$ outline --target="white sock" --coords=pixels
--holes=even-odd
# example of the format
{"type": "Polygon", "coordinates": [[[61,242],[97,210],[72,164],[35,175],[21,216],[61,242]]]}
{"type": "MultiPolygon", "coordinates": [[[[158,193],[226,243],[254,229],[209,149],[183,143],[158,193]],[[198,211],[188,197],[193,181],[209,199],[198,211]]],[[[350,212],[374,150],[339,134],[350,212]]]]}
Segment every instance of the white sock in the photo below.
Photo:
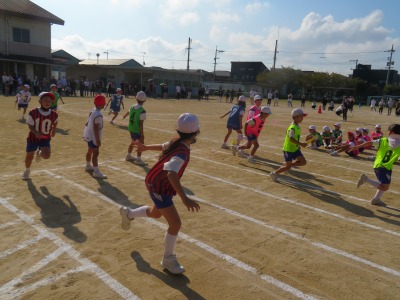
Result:
{"type": "Polygon", "coordinates": [[[241,134],[239,134],[237,135],[236,144],[239,145],[241,140],[243,139],[243,135],[241,134]]]}
{"type": "Polygon", "coordinates": [[[367,177],[366,179],[366,183],[367,181],[372,187],[377,188],[379,187],[380,183],[380,182],[374,180],[367,177]]]}
{"type": "Polygon", "coordinates": [[[385,192],[381,190],[377,190],[376,195],[375,193],[374,199],[378,200],[378,199],[382,198],[381,197],[384,193],[385,192]]]}
{"type": "Polygon", "coordinates": [[[164,254],[166,257],[173,254],[174,252],[174,248],[177,237],[177,235],[171,235],[167,233],[165,235],[165,250],[164,254]]]}
{"type": "Polygon", "coordinates": [[[149,206],[141,206],[141,207],[134,209],[132,209],[128,208],[128,217],[131,218],[143,217],[147,217],[147,211],[149,208],[149,206]]]}

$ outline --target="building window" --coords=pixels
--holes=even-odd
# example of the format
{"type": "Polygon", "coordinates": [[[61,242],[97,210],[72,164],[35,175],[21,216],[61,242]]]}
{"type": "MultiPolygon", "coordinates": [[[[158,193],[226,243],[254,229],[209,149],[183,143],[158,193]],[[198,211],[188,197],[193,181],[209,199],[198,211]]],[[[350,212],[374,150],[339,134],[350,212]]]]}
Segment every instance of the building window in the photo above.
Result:
{"type": "Polygon", "coordinates": [[[15,42],[26,43],[30,43],[30,34],[29,30],[20,28],[15,28],[14,26],[13,31],[13,41],[15,42]]]}

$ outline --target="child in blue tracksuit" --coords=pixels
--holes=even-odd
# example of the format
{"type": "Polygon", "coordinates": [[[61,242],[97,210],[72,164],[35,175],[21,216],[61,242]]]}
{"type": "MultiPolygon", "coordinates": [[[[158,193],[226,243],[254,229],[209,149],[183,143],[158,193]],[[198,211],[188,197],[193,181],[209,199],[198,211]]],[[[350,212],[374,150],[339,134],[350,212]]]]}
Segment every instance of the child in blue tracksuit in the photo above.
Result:
{"type": "Polygon", "coordinates": [[[234,105],[228,112],[221,116],[220,117],[220,118],[224,118],[225,116],[229,114],[229,116],[227,122],[227,127],[228,131],[221,146],[221,148],[225,149],[229,149],[229,147],[226,143],[233,130],[237,132],[238,136],[237,134],[236,144],[238,145],[243,137],[242,132],[242,120],[245,113],[245,109],[246,97],[243,95],[241,95],[238,100],[238,104],[234,105]]]}

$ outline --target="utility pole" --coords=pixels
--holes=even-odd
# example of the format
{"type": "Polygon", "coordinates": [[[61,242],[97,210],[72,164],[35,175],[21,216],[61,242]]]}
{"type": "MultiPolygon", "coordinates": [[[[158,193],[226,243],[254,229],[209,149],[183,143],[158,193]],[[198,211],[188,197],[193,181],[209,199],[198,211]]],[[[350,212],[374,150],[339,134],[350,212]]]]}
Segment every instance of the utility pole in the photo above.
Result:
{"type": "Polygon", "coordinates": [[[102,52],[106,54],[106,58],[108,59],[108,55],[110,53],[108,51],[104,51],[106,52],[102,52]]]}
{"type": "Polygon", "coordinates": [[[391,50],[384,51],[386,52],[390,52],[390,58],[388,58],[389,61],[387,62],[388,70],[386,81],[386,85],[388,85],[390,72],[392,64],[393,66],[394,64],[394,62],[392,62],[392,54],[396,51],[393,48],[393,43],[392,46],[391,50]]]}
{"type": "Polygon", "coordinates": [[[278,40],[276,40],[275,48],[274,53],[273,69],[274,72],[275,70],[276,62],[277,48],[278,40]]]}
{"type": "Polygon", "coordinates": [[[217,57],[217,53],[222,53],[226,51],[222,50],[218,50],[217,47],[216,45],[216,47],[214,61],[214,79],[215,81],[216,65],[216,63],[217,65],[216,60],[219,59],[219,57],[217,57]]]}
{"type": "Polygon", "coordinates": [[[357,69],[358,63],[358,59],[354,60],[349,60],[349,62],[355,62],[356,66],[355,65],[355,69],[357,69]]]}
{"type": "Polygon", "coordinates": [[[189,66],[190,56],[190,52],[191,46],[190,48],[191,42],[192,41],[190,37],[189,36],[188,42],[188,46],[187,50],[188,50],[187,67],[187,71],[189,71],[189,66]]]}
{"type": "Polygon", "coordinates": [[[141,52],[143,55],[143,66],[145,66],[145,64],[144,55],[147,53],[145,52],[141,52]]]}

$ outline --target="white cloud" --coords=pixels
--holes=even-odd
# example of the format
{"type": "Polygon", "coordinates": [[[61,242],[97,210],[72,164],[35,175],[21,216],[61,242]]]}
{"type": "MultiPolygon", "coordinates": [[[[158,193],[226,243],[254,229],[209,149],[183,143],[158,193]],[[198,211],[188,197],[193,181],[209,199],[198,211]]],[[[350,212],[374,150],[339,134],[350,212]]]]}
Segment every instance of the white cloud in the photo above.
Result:
{"type": "Polygon", "coordinates": [[[236,14],[227,13],[219,12],[215,12],[217,13],[212,12],[211,14],[210,12],[209,19],[214,23],[225,23],[234,22],[238,22],[240,21],[240,17],[236,14]]]}
{"type": "Polygon", "coordinates": [[[256,13],[260,11],[261,10],[269,8],[270,6],[268,2],[263,2],[255,1],[251,3],[248,3],[245,7],[246,14],[247,13],[256,13]]]}

